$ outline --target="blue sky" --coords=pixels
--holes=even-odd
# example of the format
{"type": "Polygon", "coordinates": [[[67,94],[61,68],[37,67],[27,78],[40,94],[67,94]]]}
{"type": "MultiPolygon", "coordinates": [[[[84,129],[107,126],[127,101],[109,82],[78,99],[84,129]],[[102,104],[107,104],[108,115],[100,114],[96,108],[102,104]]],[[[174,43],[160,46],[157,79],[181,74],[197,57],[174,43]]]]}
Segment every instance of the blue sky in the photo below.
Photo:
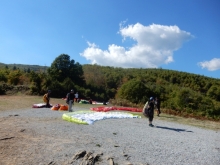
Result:
{"type": "Polygon", "coordinates": [[[106,66],[110,66],[128,68],[160,68],[192,73],[220,79],[220,0],[34,0],[0,0],[0,62],[7,64],[24,64],[48,66],[61,54],[67,54],[73,59],[81,64],[95,64],[106,66]]]}

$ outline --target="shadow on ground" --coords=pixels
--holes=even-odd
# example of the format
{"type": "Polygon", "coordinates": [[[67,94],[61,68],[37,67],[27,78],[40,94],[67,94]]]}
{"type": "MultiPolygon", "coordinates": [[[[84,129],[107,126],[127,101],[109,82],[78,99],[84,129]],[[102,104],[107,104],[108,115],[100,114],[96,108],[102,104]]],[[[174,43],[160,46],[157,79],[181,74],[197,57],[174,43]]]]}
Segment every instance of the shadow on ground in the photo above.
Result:
{"type": "Polygon", "coordinates": [[[160,116],[160,118],[174,118],[176,117],[168,116],[160,116]]]}
{"type": "Polygon", "coordinates": [[[172,128],[168,127],[156,126],[156,128],[158,128],[170,130],[178,132],[192,132],[193,134],[193,131],[188,131],[185,129],[172,128]]]}

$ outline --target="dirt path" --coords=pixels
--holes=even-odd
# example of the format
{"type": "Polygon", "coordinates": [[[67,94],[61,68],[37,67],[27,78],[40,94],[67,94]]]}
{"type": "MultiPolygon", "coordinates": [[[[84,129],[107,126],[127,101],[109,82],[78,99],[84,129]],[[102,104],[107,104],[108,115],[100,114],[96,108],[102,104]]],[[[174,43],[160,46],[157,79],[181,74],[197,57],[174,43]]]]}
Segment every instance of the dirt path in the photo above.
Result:
{"type": "MultiPolygon", "coordinates": [[[[56,120],[59,118],[53,117],[42,118],[38,117],[36,118],[30,117],[23,117],[23,114],[17,115],[21,113],[16,111],[17,114],[9,115],[5,117],[0,118],[1,127],[0,132],[0,165],[20,165],[28,164],[26,165],[35,164],[74,164],[71,158],[74,156],[73,152],[68,153],[68,145],[75,145],[70,138],[65,138],[64,132],[56,134],[56,124],[59,124],[60,121],[63,122],[62,120],[56,120]]],[[[79,150],[75,150],[76,154],[79,150]]]]}

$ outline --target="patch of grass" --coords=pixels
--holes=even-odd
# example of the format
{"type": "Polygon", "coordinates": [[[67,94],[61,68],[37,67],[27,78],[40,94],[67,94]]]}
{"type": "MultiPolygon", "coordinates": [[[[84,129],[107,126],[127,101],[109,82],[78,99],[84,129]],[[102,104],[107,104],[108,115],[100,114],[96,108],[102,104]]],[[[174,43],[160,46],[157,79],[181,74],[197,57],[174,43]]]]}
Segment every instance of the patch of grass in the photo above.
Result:
{"type": "Polygon", "coordinates": [[[220,130],[220,122],[205,120],[200,120],[193,118],[187,118],[171,115],[165,114],[161,114],[160,117],[155,116],[154,118],[159,120],[163,120],[171,122],[176,122],[182,124],[189,125],[202,128],[216,130],[220,130]]]}
{"type": "MultiPolygon", "coordinates": [[[[219,131],[220,129],[220,122],[214,121],[205,120],[201,120],[193,118],[188,118],[172,115],[163,113],[159,115],[161,116],[159,117],[157,117],[155,112],[154,119],[158,120],[162,120],[166,121],[179,123],[182,124],[189,125],[201,128],[214,130],[219,131]]],[[[130,112],[135,115],[140,115],[142,119],[143,118],[147,118],[141,113],[143,112],[130,112]]]]}
{"type": "Polygon", "coordinates": [[[97,147],[101,147],[101,145],[100,144],[96,144],[97,147]]]}
{"type": "Polygon", "coordinates": [[[0,111],[7,110],[22,109],[27,108],[25,109],[32,107],[33,104],[38,103],[42,103],[43,101],[42,102],[42,97],[37,96],[33,96],[19,95],[14,96],[0,95],[0,111]]]}
{"type": "MultiPolygon", "coordinates": [[[[43,96],[37,96],[23,95],[19,93],[16,95],[0,95],[0,111],[6,110],[23,109],[32,108],[32,106],[33,104],[44,103],[43,100],[43,96]]],[[[54,105],[59,104],[66,105],[66,101],[61,98],[51,98],[50,103],[50,104],[54,105]]],[[[90,109],[91,107],[104,106],[102,105],[98,105],[86,104],[74,103],[74,106],[81,107],[81,108],[90,109]]]]}

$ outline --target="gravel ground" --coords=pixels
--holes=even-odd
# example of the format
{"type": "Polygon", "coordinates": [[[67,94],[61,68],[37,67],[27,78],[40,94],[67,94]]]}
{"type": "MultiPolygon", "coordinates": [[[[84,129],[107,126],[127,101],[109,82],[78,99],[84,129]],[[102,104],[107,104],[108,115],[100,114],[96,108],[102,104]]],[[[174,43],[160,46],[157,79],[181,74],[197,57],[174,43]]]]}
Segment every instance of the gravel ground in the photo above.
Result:
{"type": "MultiPolygon", "coordinates": [[[[72,164],[77,165],[82,162],[82,158],[73,161],[74,154],[84,150],[93,154],[100,154],[100,157],[95,164],[104,165],[111,164],[112,159],[115,165],[179,165],[220,165],[220,131],[208,130],[181,124],[157,120],[156,116],[153,123],[155,126],[149,128],[147,118],[123,119],[110,119],[98,121],[91,125],[83,125],[72,123],[62,120],[62,114],[65,112],[53,111],[47,108],[30,108],[32,109],[0,111],[0,165],[31,165],[29,164],[65,165],[72,164]]],[[[75,106],[74,111],[81,110],[75,106]]]]}

